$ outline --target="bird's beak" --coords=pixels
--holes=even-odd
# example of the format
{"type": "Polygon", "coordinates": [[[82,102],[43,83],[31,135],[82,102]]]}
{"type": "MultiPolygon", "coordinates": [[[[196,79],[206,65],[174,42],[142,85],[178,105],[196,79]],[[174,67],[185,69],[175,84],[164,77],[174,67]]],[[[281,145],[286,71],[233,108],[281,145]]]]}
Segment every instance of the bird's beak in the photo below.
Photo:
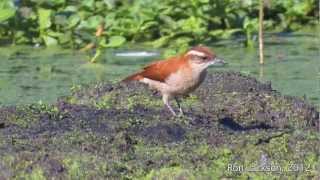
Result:
{"type": "Polygon", "coordinates": [[[210,65],[221,66],[225,65],[226,64],[227,64],[222,58],[216,57],[211,61],[210,65]]]}

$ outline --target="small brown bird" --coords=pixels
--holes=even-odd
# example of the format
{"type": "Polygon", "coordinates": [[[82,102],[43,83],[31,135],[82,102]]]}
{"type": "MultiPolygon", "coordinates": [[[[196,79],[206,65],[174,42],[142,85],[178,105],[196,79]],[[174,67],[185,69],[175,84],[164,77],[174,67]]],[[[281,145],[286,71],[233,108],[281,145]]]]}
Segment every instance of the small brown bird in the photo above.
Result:
{"type": "Polygon", "coordinates": [[[147,66],[143,68],[143,70],[136,73],[122,80],[124,82],[135,81],[133,80],[139,81],[148,85],[152,88],[158,90],[162,94],[162,98],[164,103],[168,108],[173,115],[176,116],[175,112],[169,103],[169,100],[173,98],[175,99],[180,111],[180,114],[183,115],[183,112],[178,97],[185,95],[195,90],[203,81],[207,73],[206,70],[209,66],[218,63],[224,63],[224,61],[216,57],[216,55],[209,48],[205,46],[200,45],[190,49],[185,53],[181,55],[164,60],[154,62],[147,66]]]}

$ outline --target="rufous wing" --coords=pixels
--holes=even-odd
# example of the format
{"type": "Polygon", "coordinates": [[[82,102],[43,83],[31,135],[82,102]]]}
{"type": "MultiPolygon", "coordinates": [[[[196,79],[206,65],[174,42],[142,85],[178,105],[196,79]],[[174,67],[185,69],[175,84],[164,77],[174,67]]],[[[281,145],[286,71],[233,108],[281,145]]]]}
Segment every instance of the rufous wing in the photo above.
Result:
{"type": "Polygon", "coordinates": [[[167,60],[163,60],[154,62],[143,68],[143,70],[134,74],[129,76],[123,80],[121,81],[126,82],[127,82],[135,80],[139,80],[143,78],[147,78],[158,81],[163,82],[164,82],[167,77],[171,74],[177,72],[180,67],[186,65],[186,61],[183,56],[178,56],[180,57],[173,57],[167,60]]]}

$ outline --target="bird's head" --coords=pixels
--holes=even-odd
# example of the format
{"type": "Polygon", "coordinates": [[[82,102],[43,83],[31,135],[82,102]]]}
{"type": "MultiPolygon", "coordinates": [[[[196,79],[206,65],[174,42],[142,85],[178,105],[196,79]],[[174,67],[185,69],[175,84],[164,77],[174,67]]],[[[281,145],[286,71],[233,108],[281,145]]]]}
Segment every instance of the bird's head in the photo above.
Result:
{"type": "Polygon", "coordinates": [[[185,55],[187,58],[191,66],[196,67],[194,68],[199,68],[199,70],[205,70],[208,66],[216,64],[225,64],[224,60],[221,59],[217,57],[215,53],[207,47],[202,45],[199,45],[192,48],[185,53],[185,55]]]}

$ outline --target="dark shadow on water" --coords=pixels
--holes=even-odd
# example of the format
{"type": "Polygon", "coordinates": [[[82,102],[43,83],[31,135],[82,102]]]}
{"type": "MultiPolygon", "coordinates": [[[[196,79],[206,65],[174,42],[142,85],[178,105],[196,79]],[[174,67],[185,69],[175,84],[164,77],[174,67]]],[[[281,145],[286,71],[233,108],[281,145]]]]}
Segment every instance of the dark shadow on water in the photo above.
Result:
{"type": "Polygon", "coordinates": [[[255,125],[246,126],[246,127],[241,125],[235,121],[231,118],[229,117],[225,117],[227,118],[220,119],[219,122],[221,125],[231,130],[236,131],[245,131],[257,129],[271,129],[272,127],[264,123],[260,123],[255,125]]]}

